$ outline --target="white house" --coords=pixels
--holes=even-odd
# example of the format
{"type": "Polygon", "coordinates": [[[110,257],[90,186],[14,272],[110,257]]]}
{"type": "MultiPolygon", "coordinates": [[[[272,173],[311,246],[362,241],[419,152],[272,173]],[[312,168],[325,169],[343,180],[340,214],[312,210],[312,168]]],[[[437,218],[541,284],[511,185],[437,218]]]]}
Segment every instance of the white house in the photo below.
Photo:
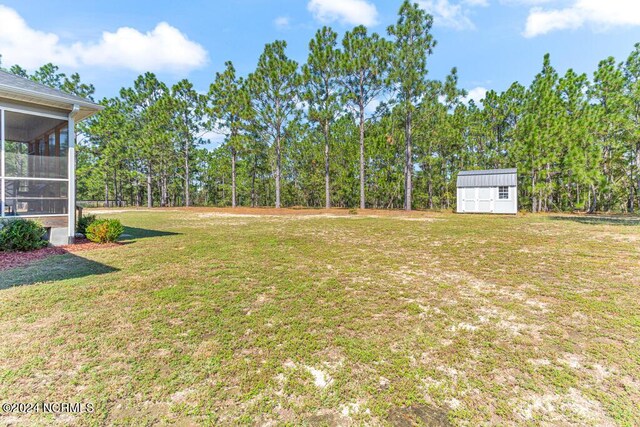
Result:
{"type": "Polygon", "coordinates": [[[81,97],[75,96],[0,70],[0,218],[30,218],[38,220],[48,230],[49,240],[54,245],[66,244],[73,240],[75,233],[75,123],[101,110],[101,106],[81,97]]]}
{"type": "Polygon", "coordinates": [[[457,213],[484,213],[507,214],[517,214],[518,207],[517,194],[517,169],[497,169],[493,170],[460,171],[457,178],[457,213]]]}

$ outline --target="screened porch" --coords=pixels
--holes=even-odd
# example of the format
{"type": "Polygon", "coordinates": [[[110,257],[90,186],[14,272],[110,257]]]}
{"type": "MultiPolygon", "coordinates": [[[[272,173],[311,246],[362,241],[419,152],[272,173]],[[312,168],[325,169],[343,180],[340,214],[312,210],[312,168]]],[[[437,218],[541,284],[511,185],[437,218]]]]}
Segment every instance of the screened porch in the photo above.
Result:
{"type": "Polygon", "coordinates": [[[0,119],[4,137],[2,147],[3,167],[0,173],[2,180],[3,217],[54,216],[67,215],[69,211],[69,149],[68,120],[6,109],[1,109],[0,119]]]}

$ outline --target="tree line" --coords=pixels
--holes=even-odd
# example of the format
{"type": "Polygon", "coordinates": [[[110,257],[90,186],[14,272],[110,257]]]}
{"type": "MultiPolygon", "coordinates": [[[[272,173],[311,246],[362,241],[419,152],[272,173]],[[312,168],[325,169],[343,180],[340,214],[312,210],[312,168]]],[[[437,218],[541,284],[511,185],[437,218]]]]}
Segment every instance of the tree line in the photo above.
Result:
{"type": "MultiPolygon", "coordinates": [[[[570,70],[560,76],[546,54],[541,69],[527,88],[516,81],[503,93],[489,91],[480,103],[467,99],[467,93],[459,87],[455,67],[443,81],[428,78],[428,59],[437,45],[431,32],[434,19],[416,4],[403,2],[396,21],[382,36],[358,25],[341,38],[329,27],[320,28],[310,42],[307,61],[302,65],[287,56],[285,40],[267,44],[253,72],[240,77],[230,61],[216,74],[207,93],[199,93],[187,79],[168,87],[151,72],[139,76],[130,88],[123,88],[117,97],[102,100],[105,110],[80,125],[81,143],[78,152],[78,199],[113,200],[139,206],[275,206],[450,209],[455,206],[455,181],[458,170],[518,167],[520,208],[534,211],[633,211],[640,208],[640,44],[636,44],[628,58],[619,64],[612,56],[600,62],[592,77],[570,70]],[[205,137],[213,132],[224,136],[223,144],[209,149],[205,137]]],[[[83,84],[77,74],[68,78],[49,63],[31,75],[18,66],[10,67],[13,72],[78,95],[92,96],[94,86],[83,84]]]]}

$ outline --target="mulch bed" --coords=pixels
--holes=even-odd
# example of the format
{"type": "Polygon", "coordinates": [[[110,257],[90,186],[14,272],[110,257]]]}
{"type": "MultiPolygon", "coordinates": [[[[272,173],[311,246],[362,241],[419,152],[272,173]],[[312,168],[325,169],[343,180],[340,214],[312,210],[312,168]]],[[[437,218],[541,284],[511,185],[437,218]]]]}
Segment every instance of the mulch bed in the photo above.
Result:
{"type": "Polygon", "coordinates": [[[0,252],[0,271],[25,266],[35,261],[44,259],[52,256],[98,249],[108,248],[122,245],[122,243],[118,243],[100,244],[92,242],[86,239],[76,239],[74,244],[56,247],[47,247],[33,251],[27,252],[0,252]]]}

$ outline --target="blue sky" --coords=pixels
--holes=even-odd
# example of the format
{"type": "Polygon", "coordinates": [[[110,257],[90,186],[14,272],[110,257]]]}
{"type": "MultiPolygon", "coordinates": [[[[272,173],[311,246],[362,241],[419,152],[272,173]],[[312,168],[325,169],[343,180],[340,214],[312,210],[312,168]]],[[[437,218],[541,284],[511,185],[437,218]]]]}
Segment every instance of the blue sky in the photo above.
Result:
{"type": "MultiPolygon", "coordinates": [[[[251,72],[266,42],[284,38],[289,44],[289,55],[300,62],[306,59],[308,41],[320,26],[327,24],[342,33],[357,24],[366,24],[373,32],[386,33],[386,27],[395,21],[400,0],[294,0],[161,1],[117,0],[108,1],[90,0],[70,7],[67,1],[0,0],[0,48],[4,66],[18,63],[31,69],[50,61],[60,65],[64,72],[79,72],[84,79],[95,84],[98,98],[116,95],[120,87],[128,85],[145,70],[152,71],[169,84],[186,77],[193,81],[197,89],[205,91],[226,60],[232,60],[242,75],[251,72]]],[[[430,77],[443,78],[453,66],[458,67],[461,85],[478,99],[486,89],[505,90],[514,80],[528,85],[541,66],[543,54],[550,52],[553,65],[562,73],[570,68],[591,74],[601,59],[611,56],[623,61],[640,38],[640,0],[420,0],[419,4],[434,15],[435,25],[433,31],[438,44],[430,61],[430,77]]]]}

